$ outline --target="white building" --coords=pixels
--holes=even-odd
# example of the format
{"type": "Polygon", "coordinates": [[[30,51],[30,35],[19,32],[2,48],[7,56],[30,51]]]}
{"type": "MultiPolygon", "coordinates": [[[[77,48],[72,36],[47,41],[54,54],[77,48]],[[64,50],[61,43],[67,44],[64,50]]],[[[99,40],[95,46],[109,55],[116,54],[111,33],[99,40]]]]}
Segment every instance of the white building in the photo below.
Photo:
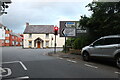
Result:
{"type": "Polygon", "coordinates": [[[5,38],[5,28],[1,23],[0,26],[0,46],[2,46],[4,42],[5,38]]]}
{"type": "Polygon", "coordinates": [[[1,23],[0,25],[0,39],[3,40],[5,39],[5,28],[1,23]]]}
{"type": "MultiPolygon", "coordinates": [[[[24,43],[24,48],[43,48],[50,47],[54,47],[55,41],[54,29],[54,25],[29,25],[29,23],[26,23],[26,28],[24,32],[24,40],[23,45],[24,43]]],[[[65,38],[64,37],[60,37],[59,33],[56,37],[56,41],[57,45],[56,47],[63,47],[63,46],[65,42],[65,38]]]]}

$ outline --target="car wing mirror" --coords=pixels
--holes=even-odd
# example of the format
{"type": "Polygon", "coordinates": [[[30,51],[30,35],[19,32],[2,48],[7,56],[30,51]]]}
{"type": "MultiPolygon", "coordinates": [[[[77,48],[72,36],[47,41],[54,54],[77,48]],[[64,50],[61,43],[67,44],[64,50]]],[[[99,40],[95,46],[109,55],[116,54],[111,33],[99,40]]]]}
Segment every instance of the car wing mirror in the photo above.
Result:
{"type": "Polygon", "coordinates": [[[90,44],[91,47],[94,47],[94,44],[90,44]]]}

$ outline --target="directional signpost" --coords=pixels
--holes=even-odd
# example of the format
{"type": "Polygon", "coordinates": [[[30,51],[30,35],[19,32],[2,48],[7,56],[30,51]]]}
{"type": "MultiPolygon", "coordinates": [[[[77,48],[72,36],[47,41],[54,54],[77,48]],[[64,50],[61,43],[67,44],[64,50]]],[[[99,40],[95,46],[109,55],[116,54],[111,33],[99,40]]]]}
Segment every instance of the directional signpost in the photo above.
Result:
{"type": "Polygon", "coordinates": [[[60,21],[60,37],[65,37],[65,53],[66,51],[66,37],[78,37],[87,33],[88,33],[87,29],[79,25],[79,21],[60,21]]]}
{"type": "Polygon", "coordinates": [[[69,37],[72,36],[76,36],[76,29],[74,28],[69,27],[71,28],[65,28],[62,30],[62,34],[65,36],[69,37]]]}
{"type": "Polygon", "coordinates": [[[87,29],[79,25],[79,21],[60,21],[60,37],[65,37],[66,34],[66,37],[78,37],[87,33],[88,33],[87,29]]]}

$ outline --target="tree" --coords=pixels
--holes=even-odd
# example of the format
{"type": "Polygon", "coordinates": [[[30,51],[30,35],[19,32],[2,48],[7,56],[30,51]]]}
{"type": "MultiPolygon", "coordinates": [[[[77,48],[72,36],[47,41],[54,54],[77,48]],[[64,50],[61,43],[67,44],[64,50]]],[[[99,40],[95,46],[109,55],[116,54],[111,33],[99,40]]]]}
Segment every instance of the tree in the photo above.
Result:
{"type": "Polygon", "coordinates": [[[113,35],[120,34],[120,21],[119,23],[120,19],[120,2],[112,2],[114,3],[107,2],[103,3],[105,2],[91,2],[93,3],[89,3],[86,7],[89,7],[90,8],[89,11],[92,11],[93,15],[92,13],[91,17],[81,16],[80,23],[81,26],[89,28],[89,33],[91,37],[92,35],[92,39],[94,39],[98,38],[102,36],[109,35],[113,35]]]}

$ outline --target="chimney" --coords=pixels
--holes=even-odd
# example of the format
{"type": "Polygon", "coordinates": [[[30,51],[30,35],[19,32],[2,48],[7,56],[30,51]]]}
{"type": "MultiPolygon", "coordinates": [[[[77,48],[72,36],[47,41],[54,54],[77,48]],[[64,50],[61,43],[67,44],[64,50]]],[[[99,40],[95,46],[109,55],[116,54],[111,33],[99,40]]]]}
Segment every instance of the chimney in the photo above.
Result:
{"type": "Polygon", "coordinates": [[[12,32],[12,30],[9,31],[12,32]]]}
{"type": "Polygon", "coordinates": [[[29,26],[29,24],[30,23],[26,22],[26,26],[29,26]]]}

